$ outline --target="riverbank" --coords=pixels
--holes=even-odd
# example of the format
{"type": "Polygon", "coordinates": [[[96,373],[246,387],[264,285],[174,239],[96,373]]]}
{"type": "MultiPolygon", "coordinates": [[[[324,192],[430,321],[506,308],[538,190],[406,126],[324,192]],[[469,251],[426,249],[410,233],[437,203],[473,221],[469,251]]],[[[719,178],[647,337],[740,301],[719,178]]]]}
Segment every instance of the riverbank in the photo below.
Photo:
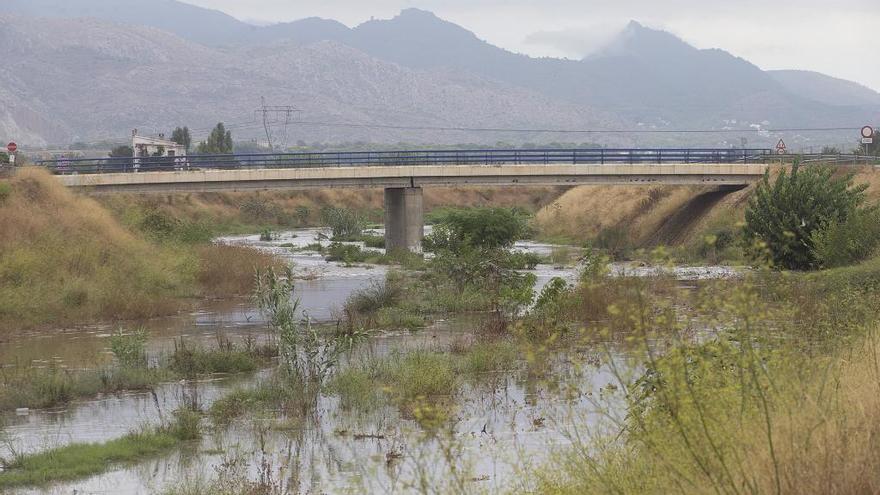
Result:
{"type": "Polygon", "coordinates": [[[192,300],[203,297],[225,297],[249,293],[255,266],[270,266],[277,263],[273,257],[250,249],[211,245],[208,237],[189,242],[184,239],[162,239],[125,225],[94,200],[68,191],[43,170],[25,169],[3,183],[0,199],[0,282],[0,329],[13,330],[51,323],[56,326],[87,323],[102,320],[142,319],[175,312],[191,306],[192,300]]]}
{"type": "MultiPolygon", "coordinates": [[[[728,243],[740,229],[748,199],[754,191],[754,186],[738,190],[727,190],[706,186],[581,186],[570,189],[536,213],[535,224],[541,238],[575,244],[589,243],[614,252],[630,254],[639,249],[650,249],[660,246],[673,248],[682,261],[703,258],[717,263],[742,261],[744,256],[728,243]],[[709,249],[706,245],[706,238],[711,236],[716,244],[709,249]]],[[[870,203],[880,202],[880,172],[873,167],[842,167],[840,173],[854,172],[856,184],[868,184],[867,196],[870,203]]]]}
{"type": "MultiPolygon", "coordinates": [[[[647,370],[637,377],[614,376],[620,391],[615,398],[626,403],[630,414],[607,429],[573,439],[573,446],[557,450],[551,461],[537,469],[522,470],[523,484],[547,494],[614,493],[665,493],[685,490],[689,493],[815,493],[831,494],[872,493],[880,489],[880,456],[876,447],[880,402],[877,398],[880,307],[877,302],[877,272],[880,260],[876,258],[858,266],[816,274],[769,274],[728,292],[713,306],[733,317],[727,329],[707,341],[679,345],[662,354],[653,354],[646,345],[641,354],[647,370]]],[[[647,339],[646,328],[637,339],[647,339]]],[[[611,401],[600,401],[600,411],[611,401]]]]}

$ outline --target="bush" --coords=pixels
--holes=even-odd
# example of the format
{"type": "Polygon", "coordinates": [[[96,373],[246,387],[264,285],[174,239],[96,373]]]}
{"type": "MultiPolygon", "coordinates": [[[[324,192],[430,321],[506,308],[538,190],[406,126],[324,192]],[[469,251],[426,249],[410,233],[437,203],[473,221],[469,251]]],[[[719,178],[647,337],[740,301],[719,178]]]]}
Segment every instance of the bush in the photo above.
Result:
{"type": "Polygon", "coordinates": [[[347,240],[356,240],[362,233],[366,225],[366,219],[357,211],[341,208],[328,207],[321,210],[321,219],[324,224],[331,229],[333,239],[338,241],[347,240]]]}
{"type": "Polygon", "coordinates": [[[140,329],[132,333],[125,334],[121,329],[111,337],[110,342],[111,351],[114,355],[121,366],[125,368],[132,368],[145,367],[147,364],[146,351],[147,336],[145,331],[140,329]]]}
{"type": "Polygon", "coordinates": [[[385,249],[385,238],[384,236],[368,234],[361,235],[360,241],[364,243],[365,247],[369,248],[380,249],[385,249]]]}
{"type": "Polygon", "coordinates": [[[880,210],[874,208],[858,211],[851,215],[844,222],[828,222],[812,235],[813,253],[823,268],[831,268],[849,265],[865,260],[873,254],[880,243],[880,210]]]}
{"type": "Polygon", "coordinates": [[[518,251],[513,251],[508,256],[506,262],[508,268],[516,270],[531,270],[535,269],[537,265],[541,263],[542,259],[538,254],[530,252],[518,251]]]}
{"type": "Polygon", "coordinates": [[[624,256],[632,250],[632,242],[629,234],[625,227],[621,226],[605,227],[600,231],[592,243],[593,247],[606,251],[613,259],[618,259],[624,256]]]}
{"type": "Polygon", "coordinates": [[[435,251],[443,249],[458,252],[464,245],[482,249],[495,249],[512,247],[515,242],[525,237],[528,232],[528,227],[525,215],[517,209],[495,208],[473,208],[449,211],[441,218],[441,222],[435,227],[431,235],[427,236],[424,244],[426,250],[435,251]]]}
{"type": "Polygon", "coordinates": [[[265,199],[254,197],[246,200],[238,207],[245,220],[259,224],[271,223],[278,224],[284,223],[285,217],[283,210],[277,205],[265,199]]]}
{"type": "Polygon", "coordinates": [[[822,225],[845,222],[864,202],[866,185],[853,186],[853,174],[835,176],[835,169],[828,166],[814,166],[803,168],[796,161],[790,173],[781,171],[775,182],[771,183],[769,170],[765,173],[747,207],[744,231],[745,246],[754,259],[770,261],[775,267],[800,270],[816,268],[819,264],[814,248],[814,234],[822,225]]]}

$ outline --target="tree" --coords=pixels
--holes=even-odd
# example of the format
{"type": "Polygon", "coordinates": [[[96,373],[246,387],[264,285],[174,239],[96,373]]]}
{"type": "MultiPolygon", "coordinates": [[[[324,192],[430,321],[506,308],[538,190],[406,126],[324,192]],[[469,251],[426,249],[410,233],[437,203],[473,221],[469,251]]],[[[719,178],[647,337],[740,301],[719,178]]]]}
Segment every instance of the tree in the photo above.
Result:
{"type": "Polygon", "coordinates": [[[114,147],[109,154],[109,158],[130,158],[134,156],[134,151],[132,147],[125,145],[114,147]]]}
{"type": "Polygon", "coordinates": [[[470,208],[472,209],[453,210],[447,213],[435,227],[433,232],[426,240],[426,248],[435,250],[442,249],[458,251],[465,247],[471,247],[483,249],[502,249],[511,247],[518,240],[524,237],[527,231],[527,224],[523,214],[515,210],[503,208],[470,208]]]}
{"type": "Polygon", "coordinates": [[[178,127],[172,132],[171,136],[171,140],[176,143],[180,145],[184,146],[187,151],[190,149],[192,142],[190,131],[185,125],[184,127],[178,127]]]}
{"type": "Polygon", "coordinates": [[[226,130],[224,124],[221,122],[213,129],[207,140],[199,144],[198,148],[198,152],[204,154],[229,154],[233,152],[233,141],[231,131],[226,130]]]}
{"type": "Polygon", "coordinates": [[[756,259],[765,255],[774,267],[800,270],[817,268],[819,264],[814,249],[814,233],[828,223],[842,223],[859,210],[865,199],[866,185],[853,186],[853,174],[835,176],[835,168],[828,166],[812,166],[803,168],[796,161],[789,174],[783,170],[772,184],[768,169],[749,202],[746,212],[744,234],[747,249],[756,259]]]}

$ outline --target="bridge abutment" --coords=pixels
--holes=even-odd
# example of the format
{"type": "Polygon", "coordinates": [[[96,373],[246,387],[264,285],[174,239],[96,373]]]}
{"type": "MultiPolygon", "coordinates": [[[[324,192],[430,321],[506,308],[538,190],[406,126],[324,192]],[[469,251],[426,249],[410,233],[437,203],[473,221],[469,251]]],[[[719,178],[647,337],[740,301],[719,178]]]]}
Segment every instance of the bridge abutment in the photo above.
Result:
{"type": "Polygon", "coordinates": [[[409,188],[386,188],[384,194],[385,218],[385,241],[387,250],[406,249],[413,252],[421,252],[421,244],[424,233],[423,192],[421,187],[409,188]]]}

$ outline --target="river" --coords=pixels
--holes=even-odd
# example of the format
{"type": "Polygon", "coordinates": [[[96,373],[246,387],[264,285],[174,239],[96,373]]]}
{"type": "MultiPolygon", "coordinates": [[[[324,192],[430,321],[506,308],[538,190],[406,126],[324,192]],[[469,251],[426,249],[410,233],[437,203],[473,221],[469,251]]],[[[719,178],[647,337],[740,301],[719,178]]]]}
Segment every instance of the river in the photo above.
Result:
{"type": "MultiPolygon", "coordinates": [[[[567,444],[572,424],[599,428],[597,399],[615,381],[608,360],[595,359],[598,349],[573,349],[552,358],[550,372],[537,376],[518,367],[512,372],[494,374],[469,383],[455,398],[456,413],[448,439],[429,439],[415,421],[390,404],[367,414],[343,410],[334,396],[321,396],[313,418],[279,428],[260,418],[246,418],[223,430],[209,433],[197,444],[133,466],[119,467],[92,478],[16,493],[95,494],[113,493],[142,494],[157,493],[186,481],[214,476],[219,466],[238,456],[249,474],[256,477],[262,465],[290,482],[290,493],[334,493],[343,491],[408,492],[410,484],[427,478],[440,492],[447,474],[443,440],[454,444],[456,465],[470,468],[467,483],[476,491],[492,492],[508,486],[516,470],[545,460],[554,448],[567,444]],[[558,393],[561,383],[569,393],[558,393]],[[584,367],[573,363],[596,363],[584,367]],[[399,453],[403,458],[389,463],[399,453]]],[[[166,383],[151,393],[128,393],[75,402],[59,410],[30,411],[4,415],[0,457],[13,452],[34,452],[74,442],[96,442],[116,438],[142,426],[159,424],[187,397],[197,393],[203,408],[237,387],[254,385],[265,371],[251,376],[215,377],[197,382],[166,383]]],[[[295,289],[305,315],[317,322],[333,321],[350,293],[386,276],[387,267],[369,265],[347,266],[327,262],[317,253],[303,249],[314,242],[328,244],[319,228],[284,232],[268,243],[255,236],[223,237],[218,242],[241,244],[274,252],[289,260],[299,277],[295,289]]],[[[0,365],[6,367],[28,365],[74,369],[95,367],[112,361],[107,339],[117,328],[110,324],[28,332],[7,336],[0,346],[0,365]]],[[[199,311],[124,325],[141,327],[149,334],[148,352],[154,357],[170,350],[178,338],[209,344],[221,336],[234,341],[266,338],[265,323],[251,301],[245,300],[205,303],[199,311]]],[[[416,332],[383,332],[372,337],[357,351],[379,356],[402,348],[444,349],[457,339],[473,334],[473,320],[439,321],[416,332]]],[[[681,280],[730,277],[737,271],[724,267],[678,267],[670,270],[681,280]]],[[[576,278],[576,269],[540,265],[534,270],[540,287],[554,277],[576,278]]],[[[618,263],[613,272],[651,276],[658,268],[618,263]]],[[[626,350],[613,342],[601,348],[611,361],[627,362],[626,350]]],[[[515,248],[547,255],[554,249],[553,245],[523,242],[515,248]]]]}

